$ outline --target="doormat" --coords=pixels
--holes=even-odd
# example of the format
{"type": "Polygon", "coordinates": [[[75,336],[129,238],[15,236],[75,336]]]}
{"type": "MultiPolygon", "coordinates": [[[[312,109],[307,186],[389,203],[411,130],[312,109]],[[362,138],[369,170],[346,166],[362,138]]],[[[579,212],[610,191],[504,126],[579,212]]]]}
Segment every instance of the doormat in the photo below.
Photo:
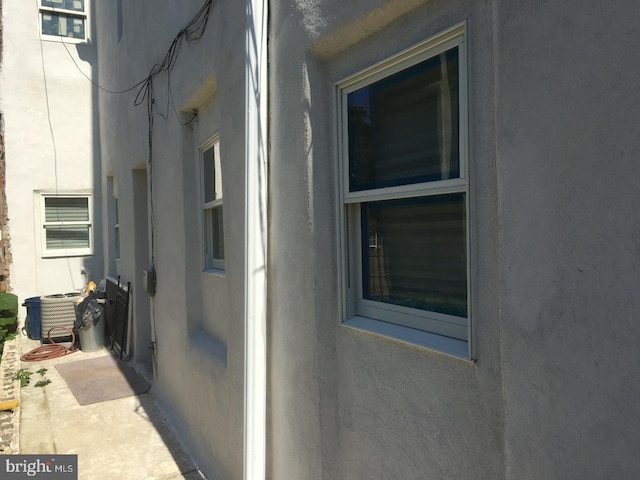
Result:
{"type": "Polygon", "coordinates": [[[109,355],[95,358],[56,365],[56,368],[67,384],[80,405],[87,405],[144,393],[149,390],[150,385],[127,364],[109,355]]]}

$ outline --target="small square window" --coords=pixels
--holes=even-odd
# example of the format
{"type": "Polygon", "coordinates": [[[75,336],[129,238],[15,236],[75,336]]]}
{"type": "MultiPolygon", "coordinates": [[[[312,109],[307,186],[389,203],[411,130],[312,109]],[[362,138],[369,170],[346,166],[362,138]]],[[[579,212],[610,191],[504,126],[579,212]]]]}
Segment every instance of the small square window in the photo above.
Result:
{"type": "Polygon", "coordinates": [[[200,147],[202,187],[203,229],[203,242],[204,270],[224,270],[224,241],[222,173],[220,157],[220,146],[218,134],[200,147]]]}
{"type": "Polygon", "coordinates": [[[355,317],[383,322],[464,341],[468,340],[469,309],[468,236],[468,193],[465,119],[466,115],[464,45],[464,26],[462,25],[338,83],[341,141],[342,201],[345,213],[343,270],[346,282],[345,321],[355,317]]]}
{"type": "Polygon", "coordinates": [[[92,246],[91,197],[87,195],[79,196],[66,196],[42,195],[43,223],[43,256],[71,256],[88,255],[92,253],[92,246]]]}

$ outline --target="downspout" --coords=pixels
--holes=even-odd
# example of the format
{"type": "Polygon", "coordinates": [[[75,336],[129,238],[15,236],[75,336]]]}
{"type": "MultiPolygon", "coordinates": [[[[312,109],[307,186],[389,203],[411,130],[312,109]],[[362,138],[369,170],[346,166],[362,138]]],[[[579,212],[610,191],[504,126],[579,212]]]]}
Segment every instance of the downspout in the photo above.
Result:
{"type": "Polygon", "coordinates": [[[244,480],[264,480],[266,476],[266,363],[267,301],[266,291],[267,281],[266,271],[267,251],[267,157],[268,153],[267,76],[267,34],[268,0],[246,0],[246,49],[245,72],[245,103],[247,112],[245,119],[245,235],[244,349],[244,480]]]}

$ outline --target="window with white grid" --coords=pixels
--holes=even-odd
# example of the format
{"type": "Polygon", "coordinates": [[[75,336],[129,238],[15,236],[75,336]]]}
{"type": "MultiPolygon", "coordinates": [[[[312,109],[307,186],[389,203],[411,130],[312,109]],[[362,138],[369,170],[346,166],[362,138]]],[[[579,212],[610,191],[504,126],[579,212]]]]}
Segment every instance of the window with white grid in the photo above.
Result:
{"type": "Polygon", "coordinates": [[[200,153],[202,188],[202,200],[203,218],[202,216],[204,270],[224,270],[224,242],[222,174],[220,154],[220,143],[218,134],[214,136],[200,147],[200,153]]]}
{"type": "Polygon", "coordinates": [[[468,340],[469,312],[468,184],[466,74],[464,24],[383,61],[338,83],[337,89],[340,148],[343,262],[341,266],[345,296],[343,319],[373,320],[464,341],[468,340]]]}
{"type": "Polygon", "coordinates": [[[40,26],[43,39],[51,39],[62,38],[76,42],[85,42],[88,38],[88,0],[40,0],[40,26]]]}
{"type": "Polygon", "coordinates": [[[89,255],[93,253],[92,230],[92,200],[90,195],[56,195],[42,194],[41,199],[41,213],[43,234],[42,239],[42,249],[44,257],[63,256],[74,256],[89,255]]]}

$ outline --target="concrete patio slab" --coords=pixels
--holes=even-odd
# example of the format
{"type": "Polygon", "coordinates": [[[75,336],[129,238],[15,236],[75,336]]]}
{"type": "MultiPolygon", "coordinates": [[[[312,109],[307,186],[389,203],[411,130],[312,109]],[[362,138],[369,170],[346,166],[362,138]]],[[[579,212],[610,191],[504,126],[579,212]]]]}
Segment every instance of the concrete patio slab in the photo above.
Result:
{"type": "MultiPolygon", "coordinates": [[[[59,453],[57,454],[78,454],[78,478],[83,480],[152,479],[187,479],[192,480],[204,478],[176,437],[166,419],[154,400],[152,391],[138,396],[131,396],[83,406],[79,404],[64,380],[55,368],[56,364],[94,358],[112,353],[105,349],[95,352],[78,352],[56,359],[34,362],[22,362],[22,367],[33,372],[29,386],[21,388],[20,429],[20,454],[59,453]],[[43,387],[36,387],[35,383],[45,377],[52,382],[43,387]],[[36,372],[44,366],[47,370],[43,378],[36,372]]],[[[35,348],[40,342],[22,338],[22,353],[35,348]]]]}

